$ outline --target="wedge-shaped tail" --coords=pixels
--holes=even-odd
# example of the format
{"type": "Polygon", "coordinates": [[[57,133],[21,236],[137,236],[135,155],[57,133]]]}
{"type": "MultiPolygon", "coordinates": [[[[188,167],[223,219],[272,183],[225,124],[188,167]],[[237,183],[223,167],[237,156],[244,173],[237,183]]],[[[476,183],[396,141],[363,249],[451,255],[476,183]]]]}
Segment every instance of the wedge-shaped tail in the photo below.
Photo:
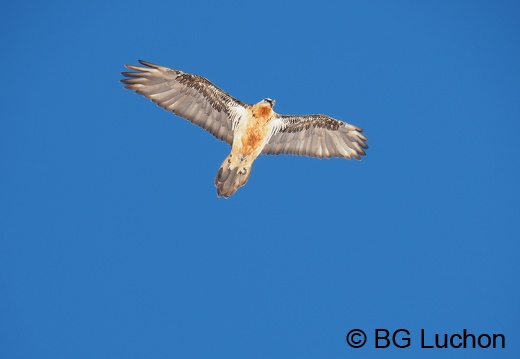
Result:
{"type": "Polygon", "coordinates": [[[231,155],[225,159],[220,168],[215,179],[215,185],[217,188],[217,193],[218,197],[223,197],[228,198],[234,194],[238,189],[246,184],[251,173],[252,165],[235,165],[231,159],[231,155]]]}

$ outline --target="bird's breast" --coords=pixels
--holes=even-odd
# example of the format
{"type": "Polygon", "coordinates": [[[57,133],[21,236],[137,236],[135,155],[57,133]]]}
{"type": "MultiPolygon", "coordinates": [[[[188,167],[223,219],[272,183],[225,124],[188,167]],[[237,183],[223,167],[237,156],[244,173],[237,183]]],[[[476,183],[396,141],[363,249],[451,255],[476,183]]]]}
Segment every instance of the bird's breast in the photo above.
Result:
{"type": "Polygon", "coordinates": [[[269,119],[262,117],[251,116],[240,127],[237,132],[235,138],[236,140],[233,144],[233,150],[244,156],[251,156],[255,158],[259,155],[266,143],[271,129],[271,125],[269,119]]]}

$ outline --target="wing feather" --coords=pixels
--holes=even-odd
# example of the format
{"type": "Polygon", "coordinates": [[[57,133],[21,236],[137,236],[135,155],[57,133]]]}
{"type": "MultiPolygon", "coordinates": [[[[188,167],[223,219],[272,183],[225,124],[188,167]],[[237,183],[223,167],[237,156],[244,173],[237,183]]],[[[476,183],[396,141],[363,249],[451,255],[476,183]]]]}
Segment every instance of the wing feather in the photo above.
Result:
{"type": "Polygon", "coordinates": [[[140,60],[138,61],[145,67],[129,65],[125,66],[134,72],[122,72],[124,79],[120,81],[127,86],[124,87],[148,98],[166,110],[171,111],[177,115],[201,127],[220,139],[231,145],[233,141],[233,129],[238,123],[241,117],[249,106],[228,94],[203,77],[168,68],[140,60]]]}
{"type": "Polygon", "coordinates": [[[320,158],[341,157],[349,159],[352,157],[359,159],[366,154],[364,150],[368,148],[366,143],[367,139],[362,133],[363,129],[321,114],[319,115],[304,115],[300,116],[286,115],[278,115],[272,135],[261,153],[274,155],[279,154],[288,154],[301,155],[320,158]]]}

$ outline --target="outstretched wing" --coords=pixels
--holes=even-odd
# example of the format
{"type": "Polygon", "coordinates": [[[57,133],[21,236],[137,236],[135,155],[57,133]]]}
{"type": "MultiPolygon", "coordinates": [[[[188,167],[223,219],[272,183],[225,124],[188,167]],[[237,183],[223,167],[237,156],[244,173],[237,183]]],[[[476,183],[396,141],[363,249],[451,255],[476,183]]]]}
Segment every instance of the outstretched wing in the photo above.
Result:
{"type": "Polygon", "coordinates": [[[248,106],[220,89],[204,77],[198,76],[139,60],[145,67],[126,65],[128,69],[135,70],[135,72],[124,72],[121,74],[127,78],[120,81],[127,85],[124,87],[150,99],[166,110],[186,119],[208,131],[216,137],[231,145],[233,141],[233,130],[248,106]]]}
{"type": "Polygon", "coordinates": [[[282,115],[278,115],[272,135],[261,153],[274,155],[279,154],[291,154],[322,158],[339,157],[360,159],[365,153],[364,149],[368,148],[365,142],[368,139],[362,135],[362,129],[360,128],[324,115],[306,115],[300,116],[282,115]]]}

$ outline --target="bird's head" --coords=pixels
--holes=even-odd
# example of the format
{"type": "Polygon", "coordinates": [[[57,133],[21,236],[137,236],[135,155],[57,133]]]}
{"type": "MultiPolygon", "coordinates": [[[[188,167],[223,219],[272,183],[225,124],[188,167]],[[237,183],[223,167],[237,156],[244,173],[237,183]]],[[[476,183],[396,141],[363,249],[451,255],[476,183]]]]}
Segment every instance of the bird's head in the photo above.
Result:
{"type": "Polygon", "coordinates": [[[262,103],[270,106],[271,108],[274,107],[274,106],[276,102],[275,100],[268,98],[266,98],[262,100],[262,103]]]}

